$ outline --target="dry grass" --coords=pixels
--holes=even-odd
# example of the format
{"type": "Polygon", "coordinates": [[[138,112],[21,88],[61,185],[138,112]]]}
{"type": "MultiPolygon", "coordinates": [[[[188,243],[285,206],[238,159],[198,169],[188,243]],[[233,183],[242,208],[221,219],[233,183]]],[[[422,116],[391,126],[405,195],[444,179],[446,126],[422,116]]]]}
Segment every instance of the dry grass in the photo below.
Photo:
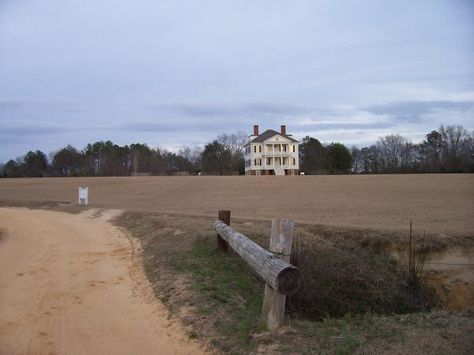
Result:
{"type": "MultiPolygon", "coordinates": [[[[275,333],[263,331],[260,321],[263,291],[263,287],[237,255],[224,255],[216,250],[215,232],[212,228],[212,219],[201,217],[186,217],[167,214],[127,212],[115,222],[125,228],[142,242],[144,254],[144,267],[158,297],[168,306],[172,313],[188,325],[190,336],[208,343],[210,348],[224,353],[246,353],[259,351],[269,353],[344,354],[356,353],[383,354],[426,354],[431,353],[460,354],[472,349],[470,335],[474,325],[474,319],[470,313],[460,314],[442,312],[418,313],[407,315],[382,316],[368,313],[337,318],[327,317],[321,322],[290,318],[287,326],[275,333]]],[[[367,245],[363,237],[364,230],[368,240],[378,239],[367,251],[377,254],[398,245],[404,236],[393,232],[383,233],[368,230],[332,229],[327,227],[298,224],[297,231],[300,238],[309,238],[317,234],[319,245],[340,250],[344,252],[360,250],[360,245],[367,245]]],[[[262,245],[267,246],[270,223],[232,219],[232,225],[262,245]]],[[[392,274],[388,272],[385,276],[390,278],[392,274]]],[[[345,293],[343,297],[352,297],[345,293]]],[[[333,298],[339,297],[335,292],[333,298]]]]}
{"type": "MultiPolygon", "coordinates": [[[[217,252],[215,232],[212,228],[212,219],[200,217],[187,217],[153,213],[126,212],[116,223],[125,228],[142,242],[144,254],[144,266],[157,294],[175,315],[190,327],[189,335],[207,342],[212,349],[226,353],[246,353],[260,351],[267,353],[345,354],[354,353],[399,353],[428,354],[440,349],[447,354],[460,354],[470,347],[469,335],[474,325],[473,315],[440,312],[393,316],[380,316],[369,314],[339,318],[326,318],[321,323],[294,318],[288,320],[288,326],[276,333],[270,333],[263,330],[260,322],[263,286],[253,275],[239,257],[233,254],[227,255],[217,252]]],[[[340,229],[298,224],[297,231],[300,238],[308,238],[316,233],[321,245],[338,249],[341,244],[355,255],[363,249],[364,242],[361,230],[340,229]]],[[[269,222],[246,221],[241,219],[232,219],[232,225],[265,247],[268,243],[269,222]]],[[[367,239],[379,239],[369,251],[376,253],[396,247],[404,237],[393,232],[383,233],[365,230],[368,234],[367,239]]]]}
{"type": "Polygon", "coordinates": [[[215,216],[218,209],[231,209],[234,217],[241,217],[250,220],[266,220],[280,216],[291,218],[304,223],[334,226],[378,229],[405,230],[409,220],[413,220],[416,227],[421,230],[426,229],[428,233],[442,233],[454,236],[474,236],[474,228],[471,222],[474,218],[474,175],[428,175],[374,175],[352,176],[242,177],[161,177],[79,178],[11,179],[0,179],[0,200],[19,201],[43,201],[76,203],[77,187],[86,185],[90,187],[90,203],[96,207],[177,213],[187,215],[215,216]]]}
{"type": "Polygon", "coordinates": [[[90,208],[82,205],[78,205],[65,201],[47,201],[49,200],[41,201],[32,201],[10,200],[0,200],[0,207],[16,207],[34,209],[42,209],[54,211],[60,211],[75,214],[83,212],[90,208]]]}
{"type": "Polygon", "coordinates": [[[249,352],[255,347],[249,336],[260,329],[260,310],[263,298],[263,286],[252,274],[245,263],[236,255],[223,256],[215,249],[215,233],[208,219],[197,217],[179,217],[159,214],[127,212],[116,220],[115,222],[140,240],[143,250],[145,271],[153,286],[156,296],[164,302],[173,314],[189,327],[189,336],[207,342],[210,348],[226,352],[249,352]]]}

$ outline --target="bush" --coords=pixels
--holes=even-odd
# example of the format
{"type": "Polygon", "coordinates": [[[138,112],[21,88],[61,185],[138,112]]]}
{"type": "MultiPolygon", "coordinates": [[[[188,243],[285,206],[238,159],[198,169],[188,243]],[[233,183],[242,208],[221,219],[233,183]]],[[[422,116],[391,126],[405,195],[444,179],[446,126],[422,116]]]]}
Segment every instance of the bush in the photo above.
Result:
{"type": "Polygon", "coordinates": [[[294,246],[291,259],[292,263],[299,268],[303,275],[303,287],[299,292],[288,298],[287,304],[288,310],[296,316],[316,320],[320,320],[327,316],[338,317],[346,314],[369,313],[391,314],[396,313],[406,313],[428,308],[433,301],[425,297],[426,292],[414,292],[408,281],[408,275],[392,257],[382,253],[378,254],[362,249],[344,250],[333,247],[321,247],[317,242],[296,240],[294,246]]]}

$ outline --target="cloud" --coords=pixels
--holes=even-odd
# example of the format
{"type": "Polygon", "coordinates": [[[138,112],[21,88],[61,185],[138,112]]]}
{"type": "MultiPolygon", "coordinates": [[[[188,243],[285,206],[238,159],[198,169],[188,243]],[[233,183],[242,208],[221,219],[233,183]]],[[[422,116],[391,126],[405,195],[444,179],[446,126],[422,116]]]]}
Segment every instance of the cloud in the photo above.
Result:
{"type": "Polygon", "coordinates": [[[90,111],[85,106],[82,100],[58,97],[0,97],[0,114],[5,114],[31,112],[50,112],[73,113],[85,113],[90,111]]]}
{"type": "Polygon", "coordinates": [[[468,111],[474,107],[474,101],[459,101],[437,100],[430,101],[404,101],[379,105],[375,105],[363,108],[364,110],[377,115],[387,115],[398,120],[409,121],[413,122],[413,123],[422,121],[424,115],[442,111],[455,111],[464,112],[468,111]]]}
{"type": "MultiPolygon", "coordinates": [[[[159,133],[172,133],[176,141],[182,141],[183,139],[177,138],[184,134],[200,132],[209,132],[215,135],[225,132],[233,132],[241,129],[242,127],[241,122],[228,122],[227,118],[223,119],[215,119],[212,121],[177,119],[136,121],[115,126],[114,128],[119,131],[126,131],[146,133],[148,132],[159,133]]],[[[248,127],[249,131],[251,127],[249,123],[248,127]]]]}
{"type": "Polygon", "coordinates": [[[392,127],[394,123],[388,122],[372,122],[370,123],[305,123],[299,124],[294,128],[298,131],[301,127],[305,130],[320,130],[318,131],[325,130],[323,131],[332,130],[368,130],[386,128],[392,127]]]}
{"type": "Polygon", "coordinates": [[[186,103],[176,104],[155,105],[151,108],[159,112],[166,112],[178,114],[191,117],[228,117],[251,116],[266,115],[264,116],[275,115],[290,115],[306,113],[311,111],[310,108],[297,105],[269,102],[246,102],[242,103],[226,104],[213,103],[193,104],[186,103]]]}
{"type": "Polygon", "coordinates": [[[23,136],[42,135],[55,134],[63,132],[77,130],[72,128],[66,128],[57,126],[31,125],[23,125],[21,126],[2,126],[0,129],[0,136],[23,136]]]}
{"type": "Polygon", "coordinates": [[[175,121],[169,120],[164,121],[160,120],[161,121],[140,121],[119,125],[116,127],[120,130],[132,131],[137,132],[164,132],[187,131],[192,131],[196,129],[205,129],[207,125],[200,125],[193,123],[182,122],[174,120],[175,121]]]}
{"type": "Polygon", "coordinates": [[[203,103],[199,104],[187,103],[179,103],[152,105],[145,106],[144,119],[126,122],[115,127],[119,130],[127,130],[137,132],[211,132],[215,134],[242,130],[243,128],[250,131],[253,124],[260,124],[262,129],[279,127],[280,124],[289,123],[304,114],[319,112],[319,109],[297,105],[269,102],[242,102],[240,103],[203,103]]]}

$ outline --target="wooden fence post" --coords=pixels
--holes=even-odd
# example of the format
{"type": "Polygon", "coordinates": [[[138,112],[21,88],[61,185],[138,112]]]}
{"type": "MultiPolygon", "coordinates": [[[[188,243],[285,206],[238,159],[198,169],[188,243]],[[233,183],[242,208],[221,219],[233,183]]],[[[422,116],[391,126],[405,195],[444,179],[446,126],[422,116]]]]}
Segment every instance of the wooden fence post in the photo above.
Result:
{"type": "MultiPolygon", "coordinates": [[[[218,219],[222,221],[226,224],[230,226],[231,212],[230,210],[219,210],[218,215],[218,219]]],[[[228,252],[228,244],[222,237],[217,234],[217,244],[218,250],[225,252],[228,252]]]]}
{"type": "Polygon", "coordinates": [[[238,255],[242,257],[258,276],[273,289],[278,291],[281,294],[291,295],[298,291],[301,285],[302,279],[302,275],[298,269],[286,261],[281,259],[271,252],[263,248],[244,235],[234,230],[229,226],[219,219],[214,222],[214,227],[216,231],[238,255]]]}
{"type": "MultiPolygon", "coordinates": [[[[273,219],[272,222],[270,244],[269,250],[281,259],[290,262],[291,249],[292,245],[293,236],[294,220],[280,218],[278,219],[273,219]]],[[[263,309],[263,320],[266,324],[267,328],[271,330],[283,325],[284,319],[285,305],[286,295],[282,294],[275,290],[267,284],[265,284],[265,289],[263,309]]]]}

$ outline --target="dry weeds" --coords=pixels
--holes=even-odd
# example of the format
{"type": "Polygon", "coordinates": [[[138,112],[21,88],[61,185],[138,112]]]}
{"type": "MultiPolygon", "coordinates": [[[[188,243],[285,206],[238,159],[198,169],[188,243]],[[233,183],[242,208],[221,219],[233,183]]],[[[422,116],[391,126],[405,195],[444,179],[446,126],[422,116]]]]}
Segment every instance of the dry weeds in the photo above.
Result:
{"type": "MultiPolygon", "coordinates": [[[[381,316],[368,314],[337,319],[327,318],[322,322],[316,322],[291,319],[288,326],[275,333],[264,332],[259,324],[263,291],[262,285],[245,268],[238,257],[221,255],[215,251],[215,233],[212,227],[212,219],[201,217],[188,217],[165,214],[127,212],[116,222],[141,240],[143,246],[145,269],[154,286],[155,292],[182,321],[190,327],[189,336],[206,342],[213,348],[221,352],[240,353],[258,352],[265,353],[347,354],[352,353],[393,354],[401,353],[425,354],[440,351],[447,354],[460,354],[472,349],[470,333],[474,326],[474,320],[471,313],[459,314],[442,312],[418,313],[409,315],[381,316]]],[[[348,228],[338,228],[334,230],[326,226],[315,226],[298,224],[297,229],[300,238],[316,238],[327,247],[338,248],[355,253],[368,245],[367,251],[380,252],[385,248],[403,248],[404,235],[393,232],[383,233],[371,230],[352,230],[348,228]],[[362,237],[365,232],[368,240],[376,238],[377,242],[369,242],[362,237]]],[[[236,229],[251,237],[265,247],[268,243],[269,223],[234,218],[231,223],[236,229]]]]}

